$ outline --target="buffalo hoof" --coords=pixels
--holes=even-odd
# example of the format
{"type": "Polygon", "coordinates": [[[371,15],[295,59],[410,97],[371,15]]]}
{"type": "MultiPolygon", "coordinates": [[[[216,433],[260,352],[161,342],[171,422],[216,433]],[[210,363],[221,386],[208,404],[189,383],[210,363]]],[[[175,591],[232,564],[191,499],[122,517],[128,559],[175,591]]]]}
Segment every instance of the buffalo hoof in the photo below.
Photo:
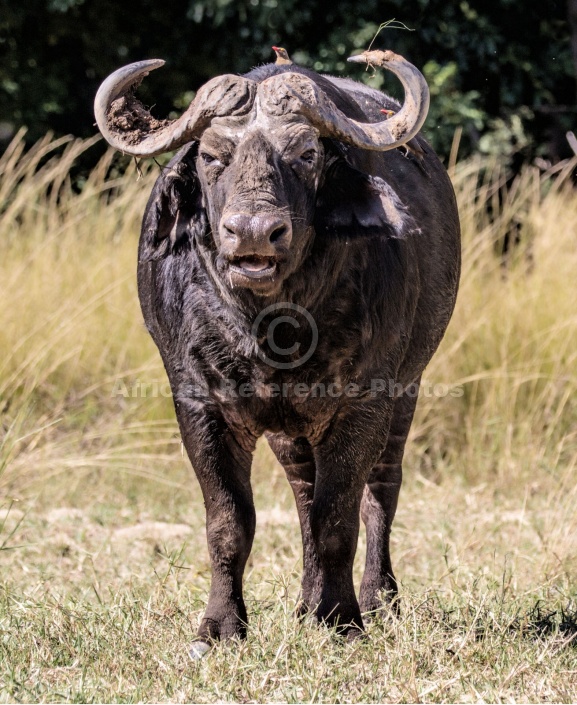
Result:
{"type": "Polygon", "coordinates": [[[370,621],[379,615],[393,616],[398,618],[401,614],[401,608],[400,599],[396,590],[384,590],[370,598],[361,598],[360,603],[361,612],[364,618],[370,621]]]}
{"type": "Polygon", "coordinates": [[[351,625],[346,625],[346,629],[342,629],[340,632],[337,627],[338,633],[343,636],[349,642],[356,641],[360,639],[364,639],[368,638],[366,633],[364,629],[360,629],[357,625],[353,624],[351,625]]]}
{"type": "Polygon", "coordinates": [[[239,618],[234,610],[230,609],[221,613],[212,613],[212,616],[205,615],[202,620],[196,636],[197,641],[208,643],[219,641],[234,637],[238,637],[242,639],[246,638],[247,632],[246,613],[243,605],[244,619],[239,618]]]}
{"type": "Polygon", "coordinates": [[[343,636],[348,640],[356,638],[364,633],[364,626],[360,611],[356,605],[351,605],[347,607],[341,604],[336,606],[332,609],[327,609],[322,603],[317,607],[316,616],[318,621],[325,624],[330,627],[335,628],[338,635],[343,636]]]}
{"type": "Polygon", "coordinates": [[[189,650],[189,655],[192,660],[200,660],[209,652],[212,647],[207,643],[203,641],[194,641],[189,650]]]}

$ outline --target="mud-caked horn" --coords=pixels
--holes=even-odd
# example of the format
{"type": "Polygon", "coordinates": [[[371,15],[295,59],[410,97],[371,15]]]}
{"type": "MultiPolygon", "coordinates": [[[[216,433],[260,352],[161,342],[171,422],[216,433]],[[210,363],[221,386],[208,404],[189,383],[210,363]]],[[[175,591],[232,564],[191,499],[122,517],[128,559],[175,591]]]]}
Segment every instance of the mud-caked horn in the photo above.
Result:
{"type": "Polygon", "coordinates": [[[398,77],[405,89],[405,98],[401,110],[379,123],[362,123],[345,116],[322,90],[309,78],[297,73],[283,73],[265,80],[258,88],[260,102],[266,111],[273,114],[292,112],[301,114],[319,130],[322,136],[335,138],[360,148],[381,151],[389,150],[407,143],[418,133],[426,118],[429,105],[429,91],[425,78],[416,67],[394,52],[377,50],[350,57],[349,61],[386,68],[398,77]]]}
{"type": "Polygon", "coordinates": [[[164,60],[154,59],[130,64],[112,73],[101,85],[96,95],[94,109],[97,124],[103,136],[110,145],[127,154],[138,157],[150,157],[174,150],[200,136],[214,117],[243,115],[249,111],[254,101],[256,86],[254,82],[235,75],[222,75],[211,80],[202,86],[183,115],[174,121],[155,119],[134,94],[135,89],[149,72],[164,65],[164,60]]]}

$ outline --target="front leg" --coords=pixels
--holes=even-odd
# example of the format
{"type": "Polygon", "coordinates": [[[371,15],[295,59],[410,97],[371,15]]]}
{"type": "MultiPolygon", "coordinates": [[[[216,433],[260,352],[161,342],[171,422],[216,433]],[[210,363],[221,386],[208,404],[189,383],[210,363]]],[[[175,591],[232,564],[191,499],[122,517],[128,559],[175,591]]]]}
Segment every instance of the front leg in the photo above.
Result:
{"type": "Polygon", "coordinates": [[[311,511],[314,495],[316,470],[313,451],[309,442],[303,437],[292,439],[281,433],[271,434],[265,434],[270,446],[285,471],[295,498],[301,529],[301,534],[303,546],[303,571],[301,587],[301,593],[297,610],[299,617],[305,614],[320,600],[321,586],[321,578],[318,557],[311,530],[311,511]]]}
{"type": "Polygon", "coordinates": [[[206,511],[206,530],[212,573],[211,587],[207,607],[198,631],[198,639],[207,643],[219,639],[235,636],[246,637],[247,614],[243,598],[242,584],[245,565],[251,550],[255,530],[256,518],[250,481],[250,471],[255,439],[243,439],[244,447],[240,446],[230,429],[219,414],[206,409],[196,402],[179,400],[175,405],[183,441],[202,490],[206,511]]]}
{"type": "Polygon", "coordinates": [[[377,400],[350,405],[331,426],[331,432],[315,450],[317,472],[313,503],[311,509],[311,528],[320,566],[322,586],[318,601],[317,612],[318,619],[333,625],[340,625],[340,631],[349,636],[355,636],[364,627],[353,583],[353,564],[358,539],[360,506],[365,484],[372,468],[380,456],[385,446],[392,412],[392,398],[384,397],[377,400]]]}

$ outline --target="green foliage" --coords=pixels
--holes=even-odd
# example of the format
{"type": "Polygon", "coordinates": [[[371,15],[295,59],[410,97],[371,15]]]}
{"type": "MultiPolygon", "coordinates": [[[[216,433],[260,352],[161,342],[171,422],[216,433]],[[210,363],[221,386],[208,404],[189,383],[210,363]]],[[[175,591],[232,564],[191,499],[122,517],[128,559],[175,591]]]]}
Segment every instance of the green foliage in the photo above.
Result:
{"type": "MultiPolygon", "coordinates": [[[[380,74],[373,78],[345,62],[347,56],[372,44],[374,48],[392,48],[422,68],[432,82],[433,102],[428,134],[435,147],[446,157],[456,127],[463,128],[462,155],[477,148],[480,137],[493,131],[503,134],[503,126],[520,117],[526,140],[544,152],[552,129],[562,133],[575,123],[575,83],[565,2],[488,0],[481,6],[471,2],[448,3],[443,0],[419,0],[410,4],[402,0],[365,0],[360,7],[356,0],[342,0],[329,6],[317,0],[180,0],[162,5],[152,0],[89,0],[27,0],[26,4],[0,0],[0,141],[22,125],[28,126],[30,143],[49,130],[88,137],[93,131],[92,101],[100,80],[120,65],[143,58],[160,57],[167,59],[167,68],[150,76],[140,90],[144,101],[154,105],[159,116],[181,110],[191,92],[216,73],[245,72],[253,66],[273,59],[270,46],[277,43],[287,47],[296,61],[315,69],[361,78],[398,96],[396,81],[380,74]],[[528,109],[536,118],[525,120],[528,109]]],[[[503,144],[500,136],[492,144],[503,144]]]]}
{"type": "Polygon", "coordinates": [[[443,66],[432,60],[427,62],[423,68],[423,72],[429,85],[431,96],[431,105],[425,127],[425,133],[440,154],[449,155],[454,134],[458,128],[465,127],[467,131],[461,146],[466,148],[462,151],[469,152],[475,142],[476,135],[484,130],[488,120],[487,112],[480,106],[480,95],[479,91],[460,92],[458,88],[458,68],[455,62],[448,63],[443,66]]]}
{"type": "Polygon", "coordinates": [[[512,157],[515,152],[525,150],[530,144],[531,139],[527,132],[526,124],[535,116],[527,106],[521,106],[519,110],[507,117],[499,117],[490,119],[488,123],[490,129],[479,138],[478,148],[481,153],[496,156],[502,156],[508,159],[512,157]]]}

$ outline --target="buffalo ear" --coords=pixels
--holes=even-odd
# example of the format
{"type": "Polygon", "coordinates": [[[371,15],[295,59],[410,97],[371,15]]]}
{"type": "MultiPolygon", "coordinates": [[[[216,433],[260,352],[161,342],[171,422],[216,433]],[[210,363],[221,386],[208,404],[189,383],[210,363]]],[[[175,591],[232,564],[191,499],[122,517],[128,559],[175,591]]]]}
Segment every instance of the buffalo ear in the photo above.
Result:
{"type": "Polygon", "coordinates": [[[405,238],[409,232],[416,230],[416,225],[396,193],[387,182],[379,177],[369,175],[351,166],[343,156],[330,156],[327,161],[323,182],[318,191],[314,224],[317,235],[349,239],[357,237],[379,237],[401,239],[405,238]]]}
{"type": "Polygon", "coordinates": [[[208,230],[206,217],[202,201],[202,194],[196,171],[195,161],[198,143],[192,143],[182,148],[169,163],[155,183],[148,202],[143,219],[139,250],[139,262],[153,261],[191,248],[193,240],[204,238],[208,230]]]}

